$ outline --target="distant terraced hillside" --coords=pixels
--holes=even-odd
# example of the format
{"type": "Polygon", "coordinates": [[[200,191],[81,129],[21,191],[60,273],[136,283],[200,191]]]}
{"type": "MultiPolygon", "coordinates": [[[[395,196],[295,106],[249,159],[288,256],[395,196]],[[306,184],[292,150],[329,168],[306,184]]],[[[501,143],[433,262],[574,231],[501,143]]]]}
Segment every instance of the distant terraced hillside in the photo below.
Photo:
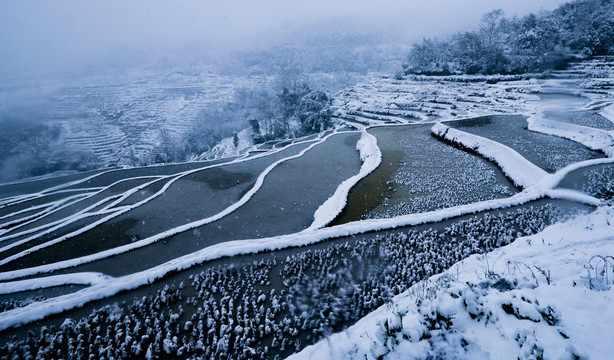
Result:
{"type": "Polygon", "coordinates": [[[4,99],[0,109],[5,116],[21,108],[15,104],[25,103],[28,108],[36,107],[35,120],[60,126],[62,139],[69,149],[93,154],[101,166],[131,166],[152,164],[165,143],[179,143],[191,129],[207,104],[229,101],[237,88],[257,86],[266,82],[266,78],[258,77],[221,76],[203,72],[182,73],[178,72],[154,73],[140,72],[120,76],[90,77],[81,78],[69,84],[50,85],[39,93],[31,89],[26,90],[35,93],[38,98],[34,106],[22,97],[23,92],[17,92],[7,86],[0,90],[0,98],[4,99]]]}

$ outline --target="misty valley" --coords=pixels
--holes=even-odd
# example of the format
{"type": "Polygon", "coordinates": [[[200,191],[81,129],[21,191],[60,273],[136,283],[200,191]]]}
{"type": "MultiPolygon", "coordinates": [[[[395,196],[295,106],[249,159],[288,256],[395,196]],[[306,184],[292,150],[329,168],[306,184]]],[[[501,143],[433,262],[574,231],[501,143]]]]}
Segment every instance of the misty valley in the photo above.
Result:
{"type": "Polygon", "coordinates": [[[472,29],[404,44],[390,34],[340,21],[338,27],[323,22],[311,27],[291,26],[264,42],[237,50],[203,47],[201,51],[181,49],[159,61],[136,57],[122,66],[102,60],[75,73],[43,76],[3,75],[0,85],[0,359],[607,359],[614,349],[610,329],[614,316],[614,109],[614,3],[610,0],[574,0],[549,10],[508,17],[501,9],[487,12],[472,29]]]}

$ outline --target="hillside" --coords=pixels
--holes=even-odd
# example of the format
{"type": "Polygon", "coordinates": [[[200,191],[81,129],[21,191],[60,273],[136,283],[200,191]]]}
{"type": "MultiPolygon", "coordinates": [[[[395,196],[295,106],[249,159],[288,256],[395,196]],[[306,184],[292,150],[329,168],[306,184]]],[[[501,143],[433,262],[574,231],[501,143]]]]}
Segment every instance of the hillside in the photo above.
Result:
{"type": "MultiPolygon", "coordinates": [[[[460,329],[483,329],[469,320],[455,323],[451,314],[464,314],[454,301],[445,299],[445,289],[466,293],[465,281],[484,285],[483,299],[489,304],[526,295],[558,308],[553,313],[571,344],[570,354],[599,356],[577,332],[566,302],[553,301],[550,290],[566,292],[572,279],[581,290],[594,285],[607,289],[611,280],[607,241],[589,251],[592,241],[573,242],[578,255],[567,253],[567,234],[607,240],[611,219],[612,183],[612,58],[600,57],[539,78],[469,76],[378,78],[343,90],[333,99],[333,115],[340,124],[333,130],[294,140],[271,142],[236,157],[192,163],[91,172],[0,185],[0,254],[1,305],[0,326],[5,344],[0,350],[0,357],[17,356],[63,354],[145,358],[160,357],[271,358],[287,356],[321,340],[315,348],[307,347],[300,357],[326,350],[328,336],[347,328],[355,343],[380,327],[374,325],[394,302],[401,313],[412,314],[411,292],[423,291],[424,309],[450,309],[447,325],[417,347],[409,346],[427,319],[408,315],[401,324],[411,335],[395,330],[371,346],[333,348],[333,355],[350,351],[357,356],[432,355],[442,349],[470,343],[467,357],[490,349],[476,338],[455,337],[460,329]],[[552,248],[562,255],[545,260],[519,236],[552,248]],[[431,289],[423,281],[443,272],[453,274],[431,289]],[[499,296],[496,289],[497,275],[506,280],[513,289],[499,296]],[[516,273],[502,266],[501,254],[512,262],[524,258],[516,273]],[[471,275],[488,260],[486,277],[471,275]],[[590,277],[576,274],[585,263],[590,277]],[[567,259],[576,265],[566,267],[557,262],[567,259]]],[[[546,354],[554,343],[546,339],[555,331],[538,321],[534,344],[546,354]]],[[[502,346],[525,355],[524,341],[507,343],[507,332],[501,332],[502,346]]],[[[484,305],[503,321],[506,308],[484,305]]],[[[532,308],[519,303],[527,313],[509,310],[521,321],[532,308]]],[[[590,295],[600,302],[606,292],[590,295]]]]}

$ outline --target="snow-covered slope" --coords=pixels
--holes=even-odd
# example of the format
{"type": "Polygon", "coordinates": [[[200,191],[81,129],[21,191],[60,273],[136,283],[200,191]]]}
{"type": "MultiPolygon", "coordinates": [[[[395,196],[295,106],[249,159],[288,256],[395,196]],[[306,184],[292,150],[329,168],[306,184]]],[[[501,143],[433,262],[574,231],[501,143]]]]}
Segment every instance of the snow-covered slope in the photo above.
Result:
{"type": "Polygon", "coordinates": [[[450,270],[415,285],[388,304],[373,312],[345,331],[331,336],[289,359],[377,359],[383,356],[387,359],[426,359],[435,358],[458,359],[521,359],[540,358],[549,359],[576,358],[609,359],[612,348],[610,325],[614,320],[614,310],[610,305],[614,292],[614,221],[614,207],[603,207],[593,213],[576,217],[564,223],[555,224],[532,236],[517,239],[514,243],[484,255],[474,255],[454,265],[450,270]]]}
{"type": "Polygon", "coordinates": [[[334,100],[335,116],[342,121],[365,124],[392,123],[432,122],[444,119],[462,118],[490,114],[504,114],[525,113],[531,106],[531,102],[538,98],[529,93],[539,91],[540,85],[534,80],[507,81],[516,79],[504,76],[471,78],[461,77],[425,77],[413,76],[397,80],[389,77],[380,78],[351,87],[340,92],[334,100]],[[486,83],[487,79],[494,83],[486,83]]]}
{"type": "Polygon", "coordinates": [[[336,118],[349,123],[372,124],[391,123],[432,122],[441,120],[458,119],[493,114],[522,114],[533,115],[536,111],[535,106],[540,93],[582,94],[592,100],[588,107],[601,109],[601,115],[614,121],[614,102],[612,92],[614,85],[614,63],[611,57],[596,57],[595,59],[572,64],[567,70],[555,71],[545,75],[506,76],[502,75],[484,76],[457,75],[451,76],[406,76],[400,79],[389,77],[375,78],[340,91],[335,98],[333,104],[336,118]]]}

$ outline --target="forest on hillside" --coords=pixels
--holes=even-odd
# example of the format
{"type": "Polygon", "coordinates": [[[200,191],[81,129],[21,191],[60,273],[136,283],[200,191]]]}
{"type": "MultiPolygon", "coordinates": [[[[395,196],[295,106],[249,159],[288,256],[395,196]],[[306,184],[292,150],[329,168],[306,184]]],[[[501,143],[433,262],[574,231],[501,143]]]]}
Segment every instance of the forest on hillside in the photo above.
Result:
{"type": "Polygon", "coordinates": [[[446,39],[427,38],[413,45],[400,74],[446,75],[455,74],[517,74],[535,72],[564,67],[570,60],[614,53],[614,0],[576,0],[564,4],[552,11],[545,11],[520,17],[506,17],[502,10],[494,10],[483,15],[478,29],[472,31],[460,32],[446,39]]]}

